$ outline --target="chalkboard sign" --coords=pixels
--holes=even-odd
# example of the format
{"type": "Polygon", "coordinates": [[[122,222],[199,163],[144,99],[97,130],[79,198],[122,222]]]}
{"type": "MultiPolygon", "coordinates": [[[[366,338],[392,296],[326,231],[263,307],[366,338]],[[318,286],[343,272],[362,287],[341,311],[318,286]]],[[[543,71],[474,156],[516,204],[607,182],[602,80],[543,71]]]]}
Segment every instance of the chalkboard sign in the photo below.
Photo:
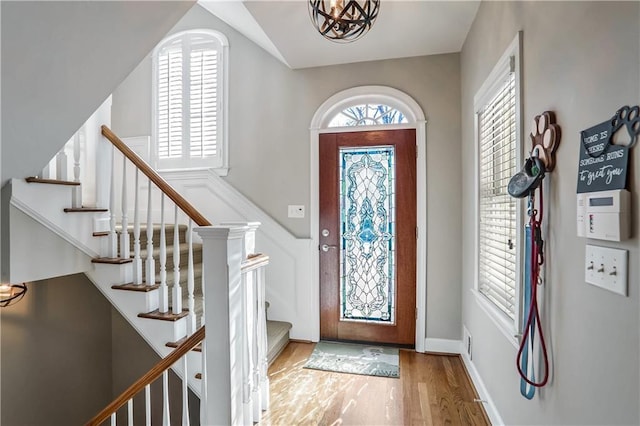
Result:
{"type": "Polygon", "coordinates": [[[594,126],[581,132],[581,138],[577,189],[577,193],[595,192],[609,190],[626,189],[626,183],[630,149],[635,143],[640,132],[640,110],[638,106],[631,108],[626,106],[619,109],[612,119],[594,126]],[[613,145],[612,140],[613,134],[625,127],[630,137],[630,143],[626,145],[613,145]]]}
{"type": "Polygon", "coordinates": [[[609,120],[581,132],[581,142],[577,193],[593,192],[626,188],[626,182],[628,159],[628,147],[610,144],[612,126],[609,120]]]}

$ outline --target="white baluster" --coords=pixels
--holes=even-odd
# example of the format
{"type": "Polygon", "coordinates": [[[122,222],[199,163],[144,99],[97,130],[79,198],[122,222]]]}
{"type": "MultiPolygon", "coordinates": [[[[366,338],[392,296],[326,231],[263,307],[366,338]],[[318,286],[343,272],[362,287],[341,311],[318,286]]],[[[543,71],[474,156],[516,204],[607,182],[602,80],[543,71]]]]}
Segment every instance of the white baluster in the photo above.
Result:
{"type": "Polygon", "coordinates": [[[133,408],[133,399],[129,399],[127,403],[127,409],[128,417],[127,415],[128,422],[128,426],[132,426],[134,425],[133,408]]]}
{"type": "Polygon", "coordinates": [[[41,176],[42,179],[48,179],[50,178],[51,168],[51,162],[47,164],[43,169],[41,176]]]}
{"type": "Polygon", "coordinates": [[[265,266],[263,266],[258,269],[257,276],[259,312],[260,317],[258,325],[259,329],[259,346],[258,346],[260,365],[261,406],[262,410],[267,410],[269,405],[269,391],[268,364],[267,353],[268,349],[266,319],[266,299],[265,288],[266,284],[265,271],[265,266]]]}
{"type": "Polygon", "coordinates": [[[172,310],[173,314],[180,314],[182,311],[182,292],[180,284],[180,244],[179,240],[178,207],[176,204],[174,207],[174,228],[173,251],[174,277],[172,300],[172,310]]]}
{"type": "Polygon", "coordinates": [[[182,400],[183,404],[182,411],[182,426],[190,426],[189,416],[188,395],[188,364],[187,362],[188,354],[186,354],[182,357],[182,361],[184,374],[182,382],[182,400]]]}
{"type": "Polygon", "coordinates": [[[114,162],[115,156],[114,154],[115,148],[111,147],[111,164],[110,199],[110,203],[109,207],[110,221],[109,246],[109,257],[114,258],[118,256],[116,225],[115,204],[115,195],[116,187],[115,183],[114,162]]]}
{"type": "Polygon", "coordinates": [[[165,201],[165,197],[164,193],[161,193],[161,212],[160,245],[160,260],[159,258],[160,266],[160,290],[159,311],[162,313],[168,312],[168,288],[166,280],[166,261],[167,257],[166,248],[164,207],[165,201]]]}
{"type": "Polygon", "coordinates": [[[128,214],[127,185],[128,187],[126,168],[127,162],[126,158],[123,158],[122,187],[121,207],[122,219],[122,229],[120,237],[120,258],[130,258],[130,236],[128,230],[128,214]]]}
{"type": "Polygon", "coordinates": [[[153,234],[152,209],[152,183],[149,178],[148,194],[147,217],[146,231],[147,243],[146,271],[146,283],[149,287],[155,285],[155,261],[153,257],[153,234]]]}
{"type": "Polygon", "coordinates": [[[242,348],[242,389],[243,419],[249,423],[249,419],[253,419],[252,395],[251,391],[253,380],[252,373],[253,373],[251,364],[252,358],[251,337],[252,319],[251,300],[253,297],[252,290],[254,278],[254,270],[247,272],[243,272],[241,276],[242,282],[241,289],[242,293],[241,308],[242,312],[241,316],[242,324],[241,330],[242,348]]]}
{"type": "Polygon", "coordinates": [[[145,426],[151,426],[151,397],[150,384],[149,384],[145,386],[145,426]]]}
{"type": "Polygon", "coordinates": [[[139,169],[136,167],[135,174],[134,205],[134,249],[133,272],[133,283],[137,285],[142,284],[142,260],[140,254],[140,228],[139,205],[139,169]]]}
{"type": "MultiPolygon", "coordinates": [[[[80,174],[81,170],[80,165],[81,152],[80,145],[80,131],[74,135],[73,142],[73,151],[74,165],[73,169],[74,177],[74,182],[80,183],[80,174]]],[[[80,208],[82,205],[82,189],[79,185],[73,188],[72,197],[72,207],[76,208],[80,208]]]]}
{"type": "Polygon", "coordinates": [[[187,280],[188,302],[188,328],[189,326],[188,333],[189,335],[193,334],[196,330],[195,300],[194,295],[194,270],[193,247],[193,238],[192,227],[193,221],[189,219],[187,232],[188,244],[188,259],[187,280]]]}
{"type": "MultiPolygon", "coordinates": [[[[260,350],[260,334],[259,329],[260,317],[260,302],[258,278],[258,271],[254,271],[254,279],[252,285],[252,298],[251,302],[252,316],[251,344],[252,348],[251,356],[252,380],[253,422],[259,422],[262,414],[262,407],[260,381],[260,369],[261,365],[260,350]]],[[[266,308],[262,305],[262,309],[266,308]]]]}
{"type": "Polygon", "coordinates": [[[67,170],[68,164],[67,155],[64,146],[56,155],[55,159],[56,161],[56,179],[59,180],[64,180],[64,181],[68,180],[68,174],[67,170]]]}
{"type": "Polygon", "coordinates": [[[202,342],[201,363],[202,368],[201,375],[201,383],[200,406],[200,425],[208,425],[207,416],[207,380],[206,357],[206,345],[205,341],[202,342]]]}
{"type": "Polygon", "coordinates": [[[171,424],[170,419],[169,398],[168,375],[168,370],[164,370],[162,378],[163,386],[163,426],[170,426],[171,424]]]}
{"type": "Polygon", "coordinates": [[[116,413],[114,413],[111,415],[110,422],[111,426],[116,426],[116,413]]]}
{"type": "MultiPolygon", "coordinates": [[[[200,326],[204,326],[205,324],[205,316],[206,318],[205,312],[206,308],[205,299],[205,270],[204,265],[202,265],[201,276],[201,283],[200,281],[202,297],[201,298],[202,314],[200,320],[200,326]]],[[[203,257],[203,261],[204,263],[204,259],[203,257]]]]}

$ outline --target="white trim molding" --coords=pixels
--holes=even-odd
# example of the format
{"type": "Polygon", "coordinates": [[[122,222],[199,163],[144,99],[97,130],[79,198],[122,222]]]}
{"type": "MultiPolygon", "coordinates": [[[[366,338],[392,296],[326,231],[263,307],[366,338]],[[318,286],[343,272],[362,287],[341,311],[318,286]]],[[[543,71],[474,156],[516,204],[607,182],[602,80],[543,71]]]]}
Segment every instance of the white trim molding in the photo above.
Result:
{"type": "Polygon", "coordinates": [[[523,34],[520,30],[502,55],[474,97],[474,150],[475,154],[474,175],[474,280],[472,292],[477,303],[512,345],[518,346],[518,342],[515,336],[521,327],[521,288],[523,259],[522,255],[524,238],[523,228],[524,214],[522,203],[516,203],[516,225],[518,249],[515,274],[516,278],[515,289],[515,319],[509,318],[478,290],[480,261],[479,257],[480,237],[480,207],[479,174],[480,170],[479,133],[479,111],[492,97],[502,81],[499,77],[511,72],[515,72],[515,89],[516,95],[515,108],[516,140],[516,164],[522,164],[523,129],[522,116],[522,86],[521,82],[523,34]]]}
{"type": "Polygon", "coordinates": [[[458,340],[443,339],[437,338],[425,338],[425,352],[441,353],[450,354],[461,354],[462,341],[458,340]]]}
{"type": "MultiPolygon", "coordinates": [[[[407,128],[416,129],[416,144],[418,148],[417,165],[417,221],[418,229],[416,274],[416,325],[415,348],[417,352],[425,352],[426,324],[426,295],[427,291],[426,274],[427,235],[426,224],[426,121],[423,110],[415,100],[405,93],[393,88],[384,86],[361,86],[339,92],[327,99],[318,109],[312,119],[310,127],[310,231],[312,246],[317,248],[319,243],[319,207],[318,203],[319,189],[319,134],[324,133],[333,133],[343,131],[364,131],[373,129],[380,130],[407,128]],[[328,124],[334,114],[349,106],[366,102],[380,102],[400,110],[406,117],[409,123],[403,124],[340,128],[327,128],[328,124]]],[[[319,258],[319,250],[312,250],[311,272],[312,300],[310,306],[314,320],[314,342],[320,338],[319,258]]]]}
{"type": "Polygon", "coordinates": [[[469,375],[475,387],[481,401],[492,425],[498,426],[505,424],[502,418],[477,369],[469,357],[463,349],[461,341],[461,346],[459,350],[464,364],[469,375]]]}

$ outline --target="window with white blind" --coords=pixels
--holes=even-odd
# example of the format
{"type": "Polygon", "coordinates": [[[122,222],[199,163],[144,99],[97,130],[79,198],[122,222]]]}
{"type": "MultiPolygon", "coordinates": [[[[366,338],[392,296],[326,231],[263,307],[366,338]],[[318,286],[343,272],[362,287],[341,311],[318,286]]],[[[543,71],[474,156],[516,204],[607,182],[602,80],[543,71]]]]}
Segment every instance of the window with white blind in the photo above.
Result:
{"type": "Polygon", "coordinates": [[[522,236],[519,201],[508,195],[507,184],[519,167],[521,158],[519,71],[519,36],[499,62],[475,98],[478,173],[477,226],[477,291],[491,305],[492,315],[500,316],[502,324],[508,324],[511,335],[519,317],[520,275],[520,251],[522,236]]]}
{"type": "Polygon", "coordinates": [[[154,101],[155,107],[154,122],[154,156],[158,168],[194,168],[207,167],[217,169],[222,175],[226,173],[228,154],[226,132],[227,77],[226,66],[228,51],[228,42],[222,34],[207,30],[192,30],[173,35],[164,40],[154,51],[154,101]]]}

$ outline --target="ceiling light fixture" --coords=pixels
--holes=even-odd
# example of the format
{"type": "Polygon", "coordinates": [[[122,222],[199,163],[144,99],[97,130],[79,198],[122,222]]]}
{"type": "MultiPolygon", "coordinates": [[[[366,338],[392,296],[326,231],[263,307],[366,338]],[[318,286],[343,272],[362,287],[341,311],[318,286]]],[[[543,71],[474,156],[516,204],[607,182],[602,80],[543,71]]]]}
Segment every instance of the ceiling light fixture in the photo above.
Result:
{"type": "Polygon", "coordinates": [[[0,284],[0,307],[7,307],[21,300],[27,292],[27,287],[25,282],[21,284],[0,284]]]}
{"type": "Polygon", "coordinates": [[[340,43],[347,43],[352,42],[362,37],[372,26],[378,15],[380,4],[380,0],[309,0],[309,10],[311,19],[314,25],[322,36],[332,41],[340,43]]]}

